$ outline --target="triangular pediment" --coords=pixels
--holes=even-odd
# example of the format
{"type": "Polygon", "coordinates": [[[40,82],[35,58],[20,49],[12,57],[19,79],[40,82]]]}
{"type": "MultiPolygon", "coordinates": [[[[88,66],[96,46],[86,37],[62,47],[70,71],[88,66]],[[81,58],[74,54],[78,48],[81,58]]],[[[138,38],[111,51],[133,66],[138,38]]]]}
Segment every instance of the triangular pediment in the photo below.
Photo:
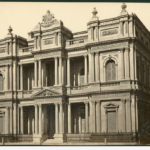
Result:
{"type": "Polygon", "coordinates": [[[104,105],[104,108],[109,107],[107,108],[113,107],[117,107],[119,106],[113,103],[106,103],[108,104],[104,105]]]}
{"type": "Polygon", "coordinates": [[[49,89],[45,89],[43,90],[42,90],[38,92],[31,96],[34,97],[40,97],[53,96],[59,96],[63,95],[55,91],[49,89]]]}

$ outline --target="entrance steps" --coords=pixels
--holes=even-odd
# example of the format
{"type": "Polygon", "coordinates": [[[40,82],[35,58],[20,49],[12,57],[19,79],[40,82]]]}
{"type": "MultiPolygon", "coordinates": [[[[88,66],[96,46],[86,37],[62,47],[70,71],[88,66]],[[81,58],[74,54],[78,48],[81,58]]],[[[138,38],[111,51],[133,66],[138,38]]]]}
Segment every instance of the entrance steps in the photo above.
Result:
{"type": "Polygon", "coordinates": [[[58,144],[63,143],[63,141],[58,139],[48,139],[42,143],[42,145],[51,144],[58,144]]]}

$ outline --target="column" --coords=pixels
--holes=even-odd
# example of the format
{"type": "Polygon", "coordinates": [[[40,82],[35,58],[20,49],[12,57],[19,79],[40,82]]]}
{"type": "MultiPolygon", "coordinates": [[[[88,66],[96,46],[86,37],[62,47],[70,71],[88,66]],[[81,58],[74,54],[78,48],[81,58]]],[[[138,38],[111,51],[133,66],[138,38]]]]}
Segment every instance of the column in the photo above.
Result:
{"type": "Polygon", "coordinates": [[[79,133],[82,133],[82,129],[81,118],[81,113],[79,113],[79,133]]]}
{"type": "Polygon", "coordinates": [[[125,50],[125,79],[129,79],[129,51],[127,47],[125,50]]]}
{"type": "Polygon", "coordinates": [[[135,63],[137,63],[136,50],[134,47],[134,57],[133,55],[134,59],[134,64],[135,72],[134,70],[135,76],[135,80],[137,80],[137,65],[139,65],[135,63]]]}
{"type": "Polygon", "coordinates": [[[12,71],[12,64],[10,64],[10,75],[9,73],[10,79],[10,91],[12,91],[12,76],[13,78],[12,71]]]}
{"type": "Polygon", "coordinates": [[[34,70],[35,82],[35,87],[37,87],[37,60],[35,60],[34,63],[34,70]]]}
{"type": "Polygon", "coordinates": [[[39,60],[39,85],[40,89],[42,85],[40,84],[42,84],[41,80],[42,82],[41,73],[41,60],[39,60]]]}
{"type": "Polygon", "coordinates": [[[30,90],[30,68],[28,66],[28,90],[30,90]]]}
{"type": "Polygon", "coordinates": [[[96,127],[97,127],[96,130],[97,128],[97,133],[101,132],[100,131],[100,101],[96,101],[96,124],[97,122],[96,127]]]}
{"type": "Polygon", "coordinates": [[[121,79],[124,79],[124,53],[122,48],[121,50],[121,66],[120,64],[121,70],[121,79]]]}
{"type": "Polygon", "coordinates": [[[28,134],[30,134],[30,123],[31,125],[30,120],[31,122],[30,117],[31,114],[29,109],[28,112],[28,134]]]}
{"type": "Polygon", "coordinates": [[[6,131],[5,129],[6,132],[4,133],[9,134],[9,107],[6,107],[6,112],[5,123],[6,131]]]}
{"type": "Polygon", "coordinates": [[[62,59],[63,58],[59,57],[59,85],[62,85],[62,59]]]}
{"type": "Polygon", "coordinates": [[[96,122],[95,117],[95,101],[90,102],[92,103],[92,117],[91,122],[92,120],[91,124],[92,126],[92,132],[96,133],[95,132],[95,120],[96,122]]]}
{"type": "Polygon", "coordinates": [[[88,108],[88,102],[85,102],[85,114],[86,126],[86,133],[90,132],[89,131],[89,121],[88,108]]]}
{"type": "MultiPolygon", "coordinates": [[[[131,109],[132,123],[132,132],[136,132],[136,103],[135,96],[130,97],[132,98],[131,101],[132,101],[131,105],[131,109]]],[[[144,116],[143,114],[143,118],[144,120],[144,116]]]]}
{"type": "Polygon", "coordinates": [[[123,35],[123,23],[124,22],[120,21],[120,34],[123,35]]]}
{"type": "Polygon", "coordinates": [[[58,123],[58,118],[59,120],[58,113],[58,103],[56,103],[55,106],[55,133],[58,134],[58,128],[59,130],[58,126],[59,128],[58,123]]]}
{"type": "Polygon", "coordinates": [[[35,134],[38,134],[38,105],[37,104],[33,105],[35,106],[35,134]]]}
{"type": "Polygon", "coordinates": [[[84,55],[84,70],[85,74],[84,83],[87,84],[87,55],[84,55]]]}
{"type": "Polygon", "coordinates": [[[67,85],[70,86],[70,58],[68,56],[67,63],[67,85]]]}
{"type": "Polygon", "coordinates": [[[68,133],[71,133],[71,104],[69,102],[68,107],[68,133]]]}
{"type": "Polygon", "coordinates": [[[94,68],[94,63],[95,65],[94,57],[94,53],[91,53],[91,74],[90,72],[91,76],[91,82],[94,82],[94,75],[95,77],[94,68]]]}
{"type": "Polygon", "coordinates": [[[13,76],[13,85],[14,89],[12,90],[16,91],[17,89],[17,85],[16,87],[17,83],[16,72],[16,59],[13,63],[13,70],[14,68],[13,73],[14,71],[13,76]]]}
{"type": "Polygon", "coordinates": [[[13,117],[14,115],[13,119],[14,127],[14,132],[12,133],[16,134],[17,133],[16,130],[16,122],[17,124],[16,117],[16,103],[12,106],[14,106],[13,117]]]}
{"type": "Polygon", "coordinates": [[[92,28],[91,26],[91,40],[95,39],[94,38],[93,26],[92,28]]]}
{"type": "Polygon", "coordinates": [[[36,133],[35,132],[34,124],[35,124],[34,118],[34,114],[32,112],[32,134],[36,133]]]}
{"type": "Polygon", "coordinates": [[[39,34],[38,39],[38,49],[41,49],[41,36],[39,34]]]}
{"type": "Polygon", "coordinates": [[[42,104],[39,104],[39,134],[42,134],[42,104]]]}
{"type": "Polygon", "coordinates": [[[9,54],[9,45],[7,41],[6,46],[6,54],[9,54]]]}
{"type": "Polygon", "coordinates": [[[23,65],[21,63],[20,68],[20,90],[23,90],[23,65]]]}
{"type": "Polygon", "coordinates": [[[5,90],[8,91],[8,77],[9,79],[8,74],[9,76],[8,71],[8,65],[6,65],[5,69],[6,67],[6,72],[5,85],[5,90]]]}
{"type": "Polygon", "coordinates": [[[10,109],[10,116],[9,114],[10,118],[10,134],[14,133],[11,131],[13,131],[12,126],[12,113],[13,115],[12,110],[13,110],[11,106],[10,109]]]}
{"type": "Polygon", "coordinates": [[[23,106],[21,106],[21,134],[24,134],[24,119],[23,116],[24,118],[23,111],[23,106]]]}
{"type": "Polygon", "coordinates": [[[126,98],[126,104],[127,108],[126,111],[127,109],[126,114],[126,123],[127,125],[126,132],[131,132],[131,101],[129,97],[127,100],[126,98]]]}
{"type": "Polygon", "coordinates": [[[121,99],[122,103],[122,132],[125,132],[125,122],[126,124],[125,119],[125,99],[121,99]]]}
{"type": "Polygon", "coordinates": [[[99,67],[100,69],[99,64],[99,53],[96,53],[95,56],[95,78],[96,82],[99,82],[99,67]]]}
{"type": "Polygon", "coordinates": [[[131,80],[134,80],[134,73],[135,75],[134,68],[134,58],[135,60],[134,55],[134,49],[132,44],[130,47],[130,74],[131,80]]]}
{"type": "Polygon", "coordinates": [[[58,83],[58,76],[57,71],[58,73],[58,68],[57,57],[53,58],[55,59],[55,85],[59,84],[58,83]]]}
{"type": "Polygon", "coordinates": [[[34,49],[37,49],[37,37],[35,35],[34,40],[34,49]]]}
{"type": "MultiPolygon", "coordinates": [[[[138,103],[139,103],[138,97],[136,97],[136,132],[138,132],[138,129],[139,129],[138,123],[139,123],[139,118],[138,118],[138,114],[139,112],[138,112],[138,103]]],[[[149,114],[148,114],[148,120],[149,120],[149,114]]],[[[149,112],[148,112],[149,113],[149,112]]]]}
{"type": "Polygon", "coordinates": [[[60,133],[63,133],[63,104],[62,103],[58,104],[60,105],[60,124],[59,122],[60,128],[60,133]]]}

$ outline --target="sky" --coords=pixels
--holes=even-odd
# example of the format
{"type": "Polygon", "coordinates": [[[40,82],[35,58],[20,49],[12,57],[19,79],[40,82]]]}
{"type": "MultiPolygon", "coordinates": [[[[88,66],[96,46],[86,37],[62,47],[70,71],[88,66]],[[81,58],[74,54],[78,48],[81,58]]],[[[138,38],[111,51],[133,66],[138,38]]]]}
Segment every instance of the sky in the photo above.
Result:
{"type": "MultiPolygon", "coordinates": [[[[8,27],[11,26],[14,34],[24,37],[24,38],[28,38],[28,34],[27,33],[31,31],[38,23],[42,21],[42,16],[46,14],[47,10],[51,10],[49,11],[54,15],[57,20],[61,20],[63,22],[64,26],[71,30],[72,32],[76,32],[83,31],[87,30],[87,25],[88,21],[92,18],[92,13],[94,6],[98,12],[97,16],[98,16],[100,20],[107,19],[119,16],[119,15],[121,11],[121,7],[122,3],[101,3],[103,2],[97,3],[92,2],[88,3],[71,3],[63,2],[65,3],[51,2],[0,2],[0,39],[1,39],[5,38],[8,32],[8,27]]],[[[150,29],[150,21],[149,17],[150,13],[150,3],[126,3],[127,7],[126,9],[129,14],[134,13],[135,13],[147,28],[149,31],[150,29]]]]}

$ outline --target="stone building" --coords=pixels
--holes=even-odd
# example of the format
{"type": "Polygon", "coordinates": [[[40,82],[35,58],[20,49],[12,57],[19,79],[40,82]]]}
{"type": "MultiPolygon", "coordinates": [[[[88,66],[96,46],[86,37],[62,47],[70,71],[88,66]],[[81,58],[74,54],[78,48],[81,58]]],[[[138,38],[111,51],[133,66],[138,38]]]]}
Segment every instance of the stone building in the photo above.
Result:
{"type": "Polygon", "coordinates": [[[92,19],[87,24],[87,29],[81,32],[73,33],[69,29],[64,26],[63,22],[56,19],[53,14],[49,11],[42,17],[42,21],[36,25],[32,31],[28,33],[28,40],[12,33],[12,28],[9,27],[7,36],[0,40],[0,134],[27,135],[33,136],[33,142],[42,142],[46,140],[63,142],[66,136],[75,134],[78,135],[88,133],[115,132],[140,132],[143,126],[150,118],[150,105],[149,101],[150,93],[150,32],[139,19],[135,14],[129,15],[126,9],[126,4],[123,3],[121,12],[117,17],[101,20],[97,17],[97,11],[94,7],[92,19]]]}

